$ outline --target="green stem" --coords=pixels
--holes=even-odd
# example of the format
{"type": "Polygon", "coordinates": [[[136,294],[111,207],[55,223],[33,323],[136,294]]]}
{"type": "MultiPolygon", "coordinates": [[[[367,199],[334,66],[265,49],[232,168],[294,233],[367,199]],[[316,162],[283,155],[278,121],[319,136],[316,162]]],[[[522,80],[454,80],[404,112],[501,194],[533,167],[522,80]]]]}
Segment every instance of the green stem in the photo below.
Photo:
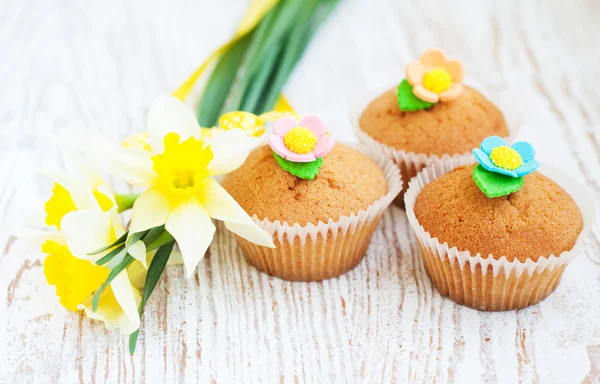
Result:
{"type": "Polygon", "coordinates": [[[160,234],[149,244],[148,244],[146,248],[147,252],[148,252],[155,249],[160,247],[174,240],[172,236],[169,232],[165,230],[160,234]]]}
{"type": "Polygon", "coordinates": [[[117,204],[118,210],[119,213],[127,210],[132,208],[136,200],[139,196],[141,194],[115,194],[115,199],[117,204]]]}

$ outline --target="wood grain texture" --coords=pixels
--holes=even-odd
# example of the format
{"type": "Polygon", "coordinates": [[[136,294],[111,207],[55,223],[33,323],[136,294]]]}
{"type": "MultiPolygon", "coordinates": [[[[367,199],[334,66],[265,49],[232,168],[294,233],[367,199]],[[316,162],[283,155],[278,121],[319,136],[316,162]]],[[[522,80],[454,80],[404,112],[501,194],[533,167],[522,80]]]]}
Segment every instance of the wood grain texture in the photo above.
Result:
{"type": "MultiPolygon", "coordinates": [[[[149,105],[157,95],[172,91],[216,45],[230,36],[249,1],[60,1],[3,0],[0,4],[0,275],[0,382],[324,382],[600,382],[600,237],[597,225],[585,251],[568,267],[559,288],[543,303],[524,310],[501,313],[485,313],[462,307],[439,295],[431,286],[403,211],[393,207],[386,213],[363,262],[347,275],[320,283],[290,283],[262,274],[247,264],[233,238],[221,225],[206,258],[201,262],[194,277],[187,281],[181,267],[170,267],[147,306],[137,353],[130,357],[125,338],[62,308],[44,279],[40,250],[10,236],[12,226],[41,205],[50,184],[34,173],[36,165],[62,167],[66,165],[49,139],[60,128],[93,128],[117,139],[142,129],[149,105]]],[[[598,40],[600,36],[600,4],[593,1],[451,1],[345,0],[319,32],[285,91],[299,112],[322,114],[337,137],[353,140],[348,115],[366,96],[390,87],[402,77],[405,63],[430,46],[440,46],[467,64],[467,82],[488,94],[522,127],[519,138],[535,142],[540,160],[560,167],[588,185],[600,198],[600,81],[598,40]]]]}

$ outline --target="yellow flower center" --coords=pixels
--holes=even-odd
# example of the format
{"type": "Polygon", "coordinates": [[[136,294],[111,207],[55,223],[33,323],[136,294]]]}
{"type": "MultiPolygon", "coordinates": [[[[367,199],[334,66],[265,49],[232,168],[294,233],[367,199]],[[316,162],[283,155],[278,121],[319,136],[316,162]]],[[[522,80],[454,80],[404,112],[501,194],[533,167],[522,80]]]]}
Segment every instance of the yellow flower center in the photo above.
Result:
{"type": "Polygon", "coordinates": [[[439,94],[449,89],[452,84],[452,80],[450,74],[446,70],[442,69],[433,69],[428,71],[423,78],[423,86],[430,91],[439,94]]]}
{"type": "Polygon", "coordinates": [[[151,147],[148,141],[148,133],[146,132],[133,135],[125,139],[122,143],[122,147],[125,148],[141,149],[147,151],[151,151],[151,147]]]}
{"type": "Polygon", "coordinates": [[[512,148],[505,146],[501,146],[494,148],[490,154],[490,160],[497,166],[504,169],[510,170],[514,170],[521,166],[523,163],[522,159],[518,152],[512,148]]]}
{"type": "Polygon", "coordinates": [[[63,217],[68,213],[77,209],[68,190],[63,187],[58,183],[54,183],[51,196],[45,204],[46,220],[45,218],[46,225],[53,226],[60,230],[60,224],[63,217]]]}
{"type": "Polygon", "coordinates": [[[178,192],[191,195],[195,186],[199,180],[208,176],[207,166],[213,158],[213,153],[210,147],[205,146],[204,142],[194,138],[190,138],[180,143],[178,134],[170,133],[164,138],[164,149],[163,153],[152,157],[154,171],[157,173],[162,183],[170,187],[178,192]]]}
{"type": "Polygon", "coordinates": [[[315,147],[317,142],[317,137],[312,131],[307,128],[302,127],[298,126],[290,130],[284,137],[284,143],[288,149],[298,154],[307,154],[311,152],[315,147]]]}
{"type": "Polygon", "coordinates": [[[69,251],[66,245],[60,245],[53,241],[46,241],[42,246],[42,252],[48,255],[44,262],[44,273],[49,284],[56,286],[56,293],[64,307],[72,311],[76,310],[77,305],[82,303],[87,298],[105,281],[109,274],[109,269],[103,266],[97,266],[89,261],[76,258],[69,251]]]}

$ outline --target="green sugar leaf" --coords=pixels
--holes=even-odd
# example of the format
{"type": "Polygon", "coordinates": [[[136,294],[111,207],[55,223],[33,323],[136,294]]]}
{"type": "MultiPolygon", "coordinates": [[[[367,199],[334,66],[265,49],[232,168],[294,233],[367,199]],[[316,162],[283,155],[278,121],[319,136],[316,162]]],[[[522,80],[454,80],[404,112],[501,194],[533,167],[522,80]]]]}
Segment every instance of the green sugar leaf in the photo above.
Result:
{"type": "Polygon", "coordinates": [[[398,103],[400,110],[409,112],[412,111],[417,111],[429,109],[433,107],[437,103],[430,103],[422,100],[415,96],[412,90],[412,87],[405,78],[400,84],[397,91],[398,103]]]}
{"type": "Polygon", "coordinates": [[[285,170],[291,174],[303,179],[309,180],[313,180],[317,175],[322,165],[323,159],[321,158],[315,160],[311,162],[293,162],[285,159],[278,155],[279,154],[274,153],[275,158],[279,165],[285,170]]]}
{"type": "Polygon", "coordinates": [[[473,170],[472,177],[479,189],[489,198],[494,198],[508,195],[521,189],[524,183],[523,177],[516,178],[488,171],[478,164],[473,170]]]}

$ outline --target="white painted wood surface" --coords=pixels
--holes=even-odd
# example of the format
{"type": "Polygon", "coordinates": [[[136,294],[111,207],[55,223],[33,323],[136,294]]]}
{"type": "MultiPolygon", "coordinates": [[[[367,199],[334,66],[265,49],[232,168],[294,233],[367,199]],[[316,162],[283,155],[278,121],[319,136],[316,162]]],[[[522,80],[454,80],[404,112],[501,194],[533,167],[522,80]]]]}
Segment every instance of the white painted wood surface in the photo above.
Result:
{"type": "MultiPolygon", "coordinates": [[[[238,0],[135,1],[51,1],[2,0],[0,4],[0,240],[0,382],[326,382],[600,382],[600,239],[597,226],[585,252],[572,263],[555,293],[539,305],[517,312],[485,313],[462,307],[436,293],[427,277],[403,210],[393,208],[385,215],[364,261],[347,275],[320,283],[288,283],[258,272],[245,261],[232,236],[221,226],[209,252],[192,280],[185,280],[182,267],[170,267],[146,310],[138,352],[130,357],[125,338],[62,308],[44,279],[40,251],[10,236],[11,227],[43,202],[49,183],[34,174],[35,165],[63,166],[58,150],[44,138],[64,127],[97,129],[116,139],[142,129],[147,109],[155,96],[172,91],[216,45],[228,39],[249,1],[238,0]]],[[[345,0],[318,34],[285,90],[292,103],[301,112],[322,114],[337,137],[350,140],[349,109],[374,92],[387,88],[402,78],[405,63],[430,46],[440,46],[466,63],[469,82],[485,92],[524,123],[519,137],[535,142],[541,160],[558,166],[582,180],[600,197],[600,49],[600,3],[593,1],[455,1],[345,0]]]]}

